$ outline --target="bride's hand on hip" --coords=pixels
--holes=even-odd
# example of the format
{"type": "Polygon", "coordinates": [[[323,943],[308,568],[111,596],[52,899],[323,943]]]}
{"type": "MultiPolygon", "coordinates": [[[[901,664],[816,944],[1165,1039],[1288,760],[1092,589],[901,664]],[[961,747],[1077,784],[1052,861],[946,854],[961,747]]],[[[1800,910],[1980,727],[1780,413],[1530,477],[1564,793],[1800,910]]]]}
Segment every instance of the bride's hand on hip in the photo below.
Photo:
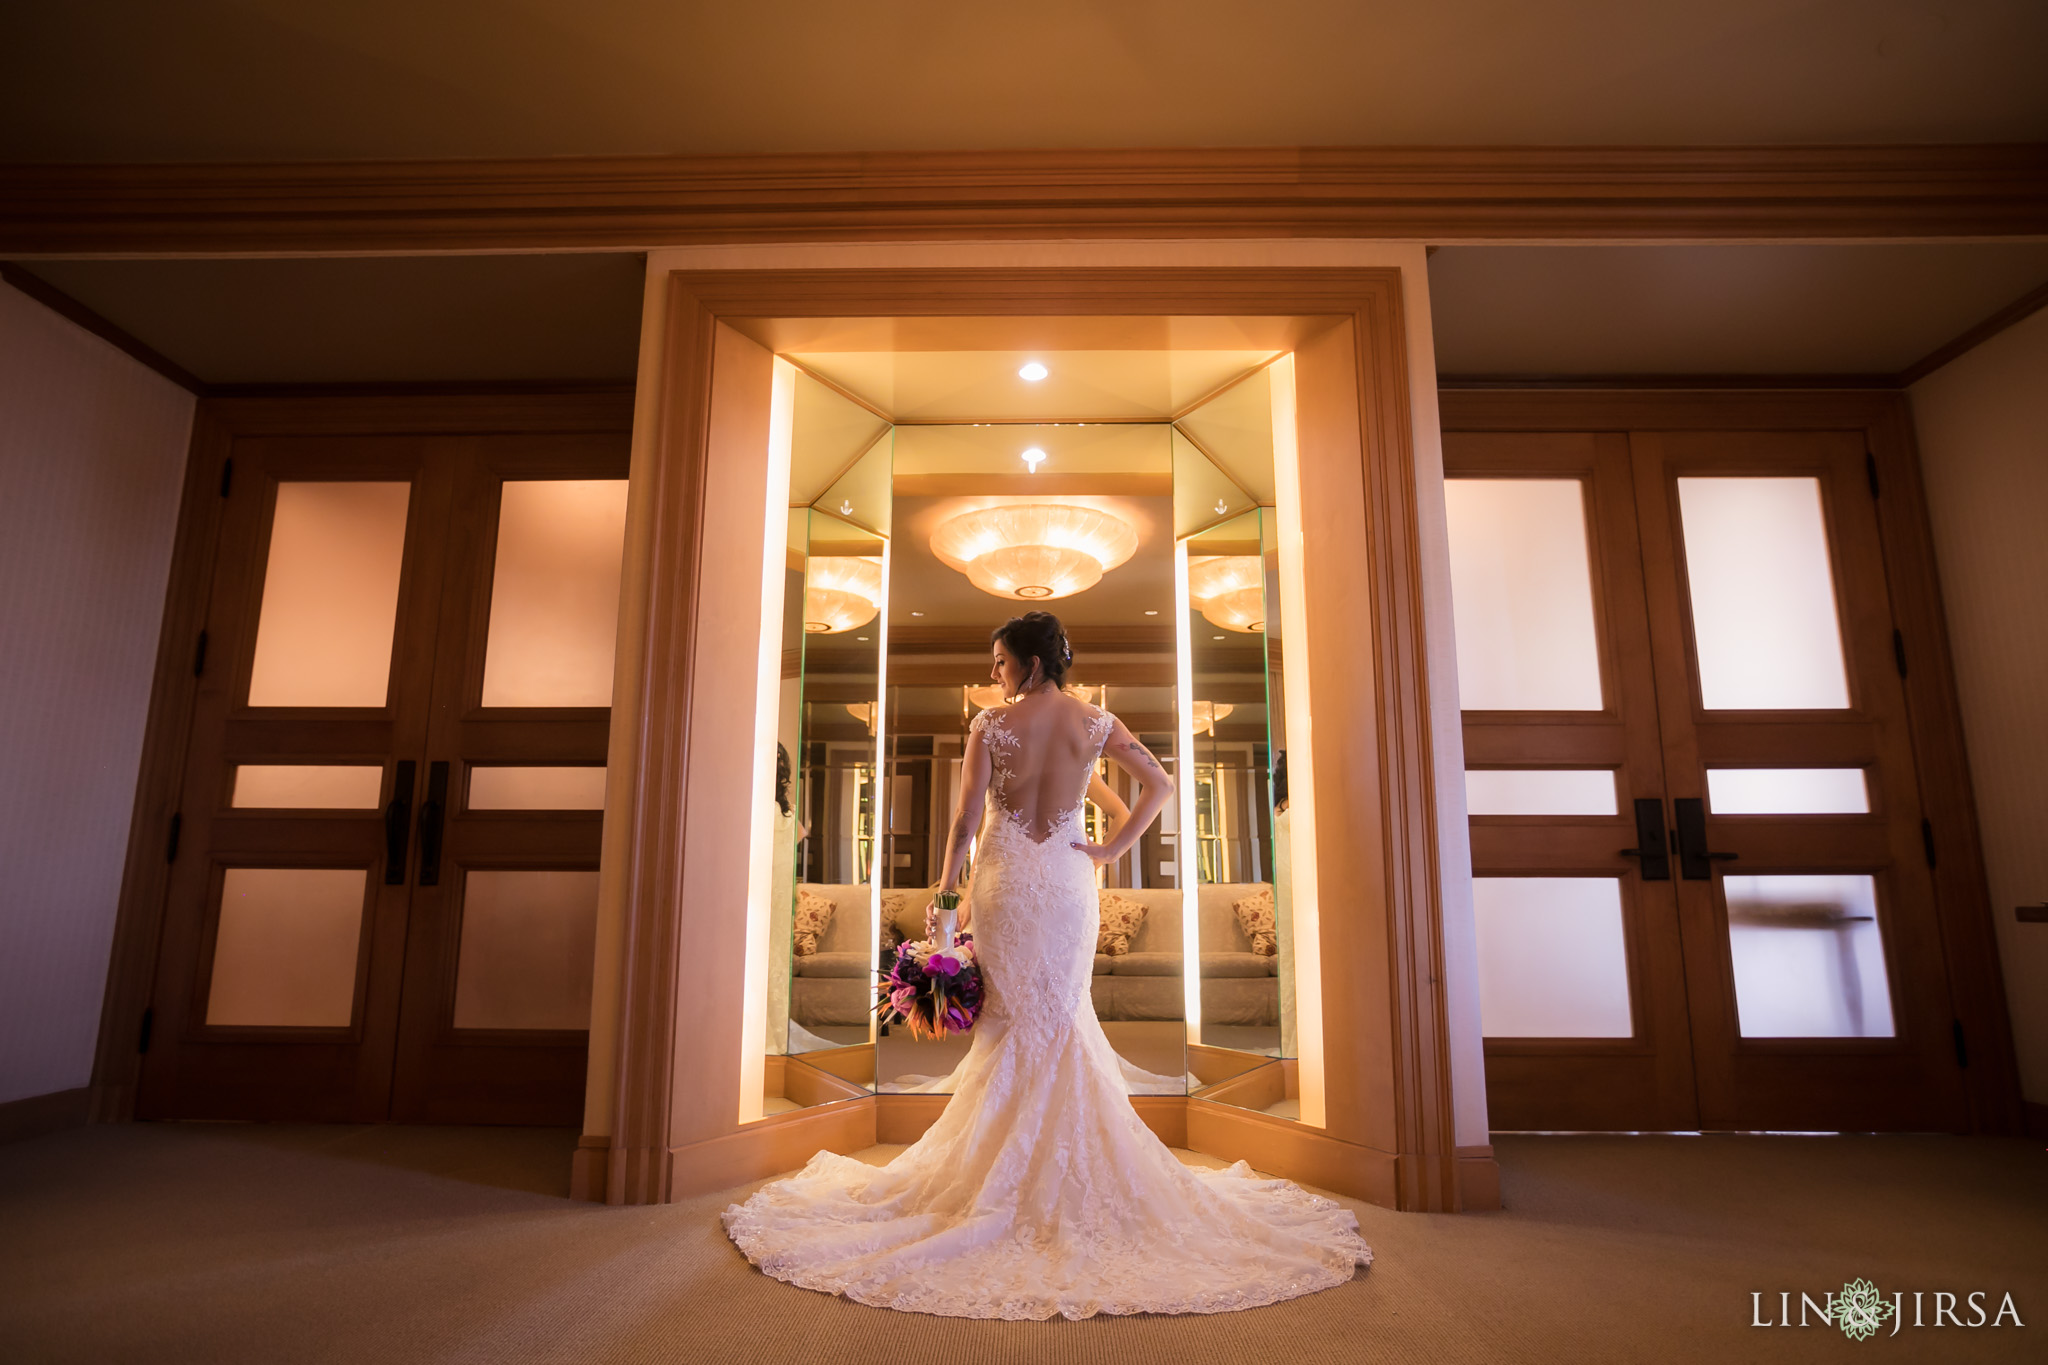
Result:
{"type": "Polygon", "coordinates": [[[1117,855],[1108,846],[1076,841],[1069,845],[1074,849],[1086,853],[1095,865],[1100,866],[1113,861],[1117,855]]]}

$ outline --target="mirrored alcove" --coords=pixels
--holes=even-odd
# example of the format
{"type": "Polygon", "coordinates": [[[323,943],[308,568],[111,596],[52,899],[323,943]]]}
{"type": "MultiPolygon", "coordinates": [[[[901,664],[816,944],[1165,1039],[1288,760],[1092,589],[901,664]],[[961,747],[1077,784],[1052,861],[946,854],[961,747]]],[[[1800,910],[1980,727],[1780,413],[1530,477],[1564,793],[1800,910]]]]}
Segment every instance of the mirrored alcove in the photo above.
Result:
{"type": "MultiPolygon", "coordinates": [[[[1178,793],[1128,850],[1096,871],[1101,913],[1088,994],[1133,1096],[1199,1096],[1295,1118],[1296,1013],[1287,809],[1273,785],[1284,778],[1271,350],[891,350],[799,344],[776,349],[795,374],[778,739],[788,770],[775,810],[765,1115],[858,1094],[944,1097],[972,1034],[922,1039],[875,1013],[877,977],[902,942],[925,938],[925,909],[941,876],[970,727],[979,712],[1006,704],[990,677],[992,629],[1008,618],[1038,608],[1060,616],[1075,652],[1069,690],[1119,717],[1173,776],[1178,793]],[[1044,385],[1019,376],[1042,364],[1044,385]]],[[[1083,809],[1089,839],[1109,841],[1138,797],[1138,784],[1105,757],[1083,809]]],[[[836,328],[860,337],[861,324],[819,324],[829,342],[836,328]]],[[[972,848],[962,882],[972,909],[972,848]]]]}

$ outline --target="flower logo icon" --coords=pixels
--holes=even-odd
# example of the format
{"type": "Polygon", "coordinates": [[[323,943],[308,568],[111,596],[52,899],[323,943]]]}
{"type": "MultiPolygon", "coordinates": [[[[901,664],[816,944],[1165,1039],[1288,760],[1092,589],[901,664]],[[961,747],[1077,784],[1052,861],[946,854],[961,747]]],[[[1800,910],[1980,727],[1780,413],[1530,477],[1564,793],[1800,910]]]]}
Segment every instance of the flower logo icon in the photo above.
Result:
{"type": "Polygon", "coordinates": [[[1847,1337],[1860,1341],[1868,1339],[1893,1314],[1895,1306],[1881,1297],[1875,1285],[1865,1279],[1859,1278],[1845,1284],[1840,1295],[1835,1298],[1832,1306],[1835,1323],[1847,1337]]]}

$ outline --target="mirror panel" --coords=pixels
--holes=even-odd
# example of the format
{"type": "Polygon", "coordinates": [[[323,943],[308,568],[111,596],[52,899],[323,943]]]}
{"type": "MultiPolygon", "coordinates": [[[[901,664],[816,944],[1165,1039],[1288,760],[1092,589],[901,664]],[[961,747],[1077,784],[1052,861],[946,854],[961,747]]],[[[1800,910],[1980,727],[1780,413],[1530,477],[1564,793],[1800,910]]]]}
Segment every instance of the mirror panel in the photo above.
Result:
{"type": "Polygon", "coordinates": [[[798,372],[794,405],[778,701],[767,973],[764,1117],[871,1092],[873,1078],[871,1001],[875,950],[877,735],[881,718],[882,634],[888,542],[891,447],[889,424],[807,374],[798,372]]]}

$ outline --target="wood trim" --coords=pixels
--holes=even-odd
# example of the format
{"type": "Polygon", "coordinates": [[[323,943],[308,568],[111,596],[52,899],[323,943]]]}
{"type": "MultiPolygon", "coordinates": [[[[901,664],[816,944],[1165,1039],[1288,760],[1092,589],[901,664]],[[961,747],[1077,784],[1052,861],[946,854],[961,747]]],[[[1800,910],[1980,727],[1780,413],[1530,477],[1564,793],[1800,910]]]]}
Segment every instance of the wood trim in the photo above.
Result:
{"type": "Polygon", "coordinates": [[[220,493],[224,465],[236,434],[230,422],[203,398],[198,404],[187,459],[119,898],[117,904],[91,1082],[94,1121],[119,1122],[133,1118],[142,1057],[139,1047],[143,1016],[151,1003],[171,869],[165,857],[168,823],[179,805],[198,683],[193,671],[193,649],[212,597],[214,569],[225,505],[220,493]]]}
{"type": "Polygon", "coordinates": [[[630,831],[624,932],[627,944],[610,1201],[653,1202],[674,1196],[661,1169],[672,1125],[687,1119],[698,1142],[738,1140],[736,1115],[721,1136],[705,1103],[676,1085],[719,1086],[738,1038],[722,1020],[715,1029],[677,1028],[679,1001],[698,987],[682,979],[681,922],[689,914],[699,955],[715,938],[711,919],[736,914],[736,905],[685,904],[681,806],[692,763],[687,751],[691,610],[699,586],[696,545],[712,509],[703,502],[713,329],[720,318],[863,318],[977,316],[1285,316],[1323,320],[1297,353],[1304,441],[1330,539],[1318,562],[1348,563],[1362,545],[1371,562],[1341,576],[1362,583],[1310,610],[1310,618],[1370,622],[1368,630],[1330,630],[1316,670],[1333,696],[1374,700],[1334,711],[1318,731],[1318,791],[1330,807],[1323,857],[1337,859],[1321,921],[1325,977],[1346,987],[1325,994],[1330,1136],[1390,1153],[1389,1177],[1376,1196],[1405,1208],[1456,1208],[1457,1179],[1444,989],[1435,813],[1401,271],[1376,269],[978,269],[674,271],[668,278],[668,348],[651,486],[657,555],[640,616],[650,631],[631,805],[615,814],[630,831]]]}
{"type": "Polygon", "coordinates": [[[1832,392],[1448,391],[1439,396],[1443,431],[1782,430],[1860,430],[1878,474],[1877,514],[1890,606],[1905,643],[1908,728],[1924,811],[1934,823],[1937,848],[1933,890],[1951,1001],[1968,1040],[1970,1064],[1963,1072],[1973,1132],[2017,1133],[2023,1123],[2016,1055],[1998,953],[1981,842],[1940,592],[1937,565],[1907,398],[1901,392],[1832,392]]]}
{"type": "Polygon", "coordinates": [[[1901,386],[1899,376],[1882,374],[1619,374],[1597,375],[1446,375],[1438,375],[1439,390],[1799,390],[1887,390],[1901,386]]]}
{"type": "Polygon", "coordinates": [[[1927,354],[1894,377],[1894,386],[1907,388],[2048,305],[2048,282],[2045,282],[1927,354]]]}
{"type": "Polygon", "coordinates": [[[15,165],[0,168],[0,253],[11,255],[622,248],[719,241],[866,239],[1358,237],[1428,241],[1974,237],[2033,236],[2048,231],[2048,144],[1794,147],[1332,147],[798,154],[456,161],[145,165],[15,165]]]}
{"type": "Polygon", "coordinates": [[[91,1120],[92,1094],[90,1087],[79,1087],[0,1103],[0,1146],[86,1125],[91,1120]]]}
{"type": "Polygon", "coordinates": [[[205,393],[207,385],[180,366],[70,296],[14,262],[0,260],[0,281],[117,348],[161,376],[195,394],[205,393]]]}
{"type": "Polygon", "coordinates": [[[572,1158],[570,1185],[570,1198],[578,1201],[603,1203],[608,1182],[611,1141],[610,1136],[582,1134],[572,1158]]]}
{"type": "Polygon", "coordinates": [[[877,1144],[877,1101],[872,1097],[797,1110],[762,1119],[731,1134],[667,1150],[665,1155],[667,1199],[678,1200],[797,1170],[817,1151],[856,1152],[877,1144]]]}
{"type": "Polygon", "coordinates": [[[1404,1178],[1402,1158],[1375,1147],[1348,1142],[1297,1122],[1198,1098],[1186,1100],[1187,1145],[1191,1150],[1233,1161],[1242,1159],[1262,1171],[1296,1180],[1334,1193],[1388,1207],[1399,1207],[1399,1191],[1414,1180],[1404,1178]]]}

